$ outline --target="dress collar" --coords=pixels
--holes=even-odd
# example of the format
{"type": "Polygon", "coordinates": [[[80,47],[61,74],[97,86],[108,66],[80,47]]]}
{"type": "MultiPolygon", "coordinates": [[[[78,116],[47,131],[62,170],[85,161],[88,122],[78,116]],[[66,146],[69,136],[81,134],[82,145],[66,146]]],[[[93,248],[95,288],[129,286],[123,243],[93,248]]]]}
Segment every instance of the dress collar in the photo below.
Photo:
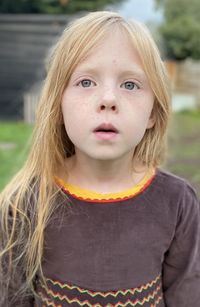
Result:
{"type": "Polygon", "coordinates": [[[54,177],[55,179],[56,184],[67,194],[69,194],[76,198],[87,201],[98,202],[104,202],[117,201],[127,199],[132,197],[142,192],[151,182],[155,175],[155,170],[151,170],[144,176],[142,180],[135,185],[130,188],[127,189],[119,192],[107,193],[101,193],[86,189],[84,189],[76,185],[66,182],[62,179],[56,176],[54,177]]]}

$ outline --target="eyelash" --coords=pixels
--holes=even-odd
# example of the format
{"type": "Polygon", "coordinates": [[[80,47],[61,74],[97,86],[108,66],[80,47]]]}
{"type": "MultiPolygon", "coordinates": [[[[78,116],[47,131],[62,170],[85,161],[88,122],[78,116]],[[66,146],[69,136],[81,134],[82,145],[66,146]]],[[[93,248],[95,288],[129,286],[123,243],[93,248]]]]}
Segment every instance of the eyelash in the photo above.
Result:
{"type": "MultiPolygon", "coordinates": [[[[129,90],[134,90],[136,85],[136,89],[140,89],[140,88],[135,82],[131,81],[127,81],[125,82],[121,85],[132,84],[133,86],[133,88],[131,89],[129,87],[129,89],[125,87],[125,88],[129,90]]],[[[123,87],[122,85],[121,87],[123,87]]]]}
{"type": "Polygon", "coordinates": [[[92,82],[95,86],[96,85],[95,82],[91,81],[93,80],[88,79],[84,79],[80,81],[75,85],[78,86],[82,86],[84,88],[89,88],[91,85],[92,82]],[[83,86],[83,84],[86,80],[88,82],[89,80],[90,84],[89,86],[83,86]]]}
{"type": "MultiPolygon", "coordinates": [[[[82,86],[83,88],[87,88],[90,87],[92,83],[95,85],[96,85],[95,82],[89,79],[84,79],[80,81],[77,83],[77,86],[82,86]],[[83,86],[84,81],[85,83],[85,81],[90,82],[90,85],[88,86],[83,86]]],[[[125,82],[119,87],[123,88],[123,84],[124,85],[130,84],[134,87],[130,89],[129,87],[129,89],[125,87],[125,89],[130,90],[130,91],[135,89],[136,86],[136,89],[140,89],[140,88],[135,82],[131,81],[127,81],[125,82]]]]}

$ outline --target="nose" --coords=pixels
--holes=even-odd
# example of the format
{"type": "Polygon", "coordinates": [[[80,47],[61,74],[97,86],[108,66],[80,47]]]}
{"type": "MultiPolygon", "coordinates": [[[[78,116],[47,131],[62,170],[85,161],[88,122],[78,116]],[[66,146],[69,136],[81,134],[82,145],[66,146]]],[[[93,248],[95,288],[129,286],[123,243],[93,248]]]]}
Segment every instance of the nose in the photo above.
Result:
{"type": "Polygon", "coordinates": [[[99,112],[104,111],[111,111],[117,113],[119,108],[118,106],[118,102],[117,97],[115,90],[110,88],[105,88],[107,89],[103,89],[103,93],[100,96],[99,102],[98,109],[99,112]]]}

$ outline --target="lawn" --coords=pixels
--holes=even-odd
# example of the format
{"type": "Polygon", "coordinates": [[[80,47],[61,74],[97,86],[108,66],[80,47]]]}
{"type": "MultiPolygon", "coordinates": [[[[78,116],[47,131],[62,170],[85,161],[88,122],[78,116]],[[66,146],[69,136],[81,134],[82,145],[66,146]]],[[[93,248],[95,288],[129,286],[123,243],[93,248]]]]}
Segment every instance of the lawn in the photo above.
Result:
{"type": "Polygon", "coordinates": [[[199,111],[187,112],[183,112],[174,114],[171,124],[169,134],[169,145],[168,156],[166,164],[166,168],[175,173],[179,175],[188,179],[196,189],[199,196],[200,196],[200,109],[199,111]]]}
{"type": "Polygon", "coordinates": [[[23,163],[27,154],[28,145],[28,141],[30,137],[32,129],[32,126],[21,122],[0,122],[0,190],[17,171],[23,163]]]}
{"type": "MultiPolygon", "coordinates": [[[[192,112],[183,112],[174,114],[170,127],[169,134],[169,147],[167,159],[165,166],[168,170],[188,179],[196,189],[199,196],[200,196],[200,111],[196,111],[192,112]]],[[[31,134],[32,126],[21,122],[0,122],[0,191],[11,177],[21,166],[27,154],[28,145],[27,144],[31,134]]]]}

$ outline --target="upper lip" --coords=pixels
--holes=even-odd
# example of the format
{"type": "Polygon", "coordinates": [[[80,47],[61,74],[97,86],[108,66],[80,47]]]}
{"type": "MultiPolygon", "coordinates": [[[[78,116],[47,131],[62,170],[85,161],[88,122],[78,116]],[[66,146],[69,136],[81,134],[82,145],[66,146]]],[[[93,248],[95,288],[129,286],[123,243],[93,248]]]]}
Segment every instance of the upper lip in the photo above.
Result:
{"type": "Polygon", "coordinates": [[[101,124],[94,129],[94,132],[101,131],[109,131],[117,133],[119,132],[117,128],[113,125],[109,123],[103,123],[101,124]]]}

